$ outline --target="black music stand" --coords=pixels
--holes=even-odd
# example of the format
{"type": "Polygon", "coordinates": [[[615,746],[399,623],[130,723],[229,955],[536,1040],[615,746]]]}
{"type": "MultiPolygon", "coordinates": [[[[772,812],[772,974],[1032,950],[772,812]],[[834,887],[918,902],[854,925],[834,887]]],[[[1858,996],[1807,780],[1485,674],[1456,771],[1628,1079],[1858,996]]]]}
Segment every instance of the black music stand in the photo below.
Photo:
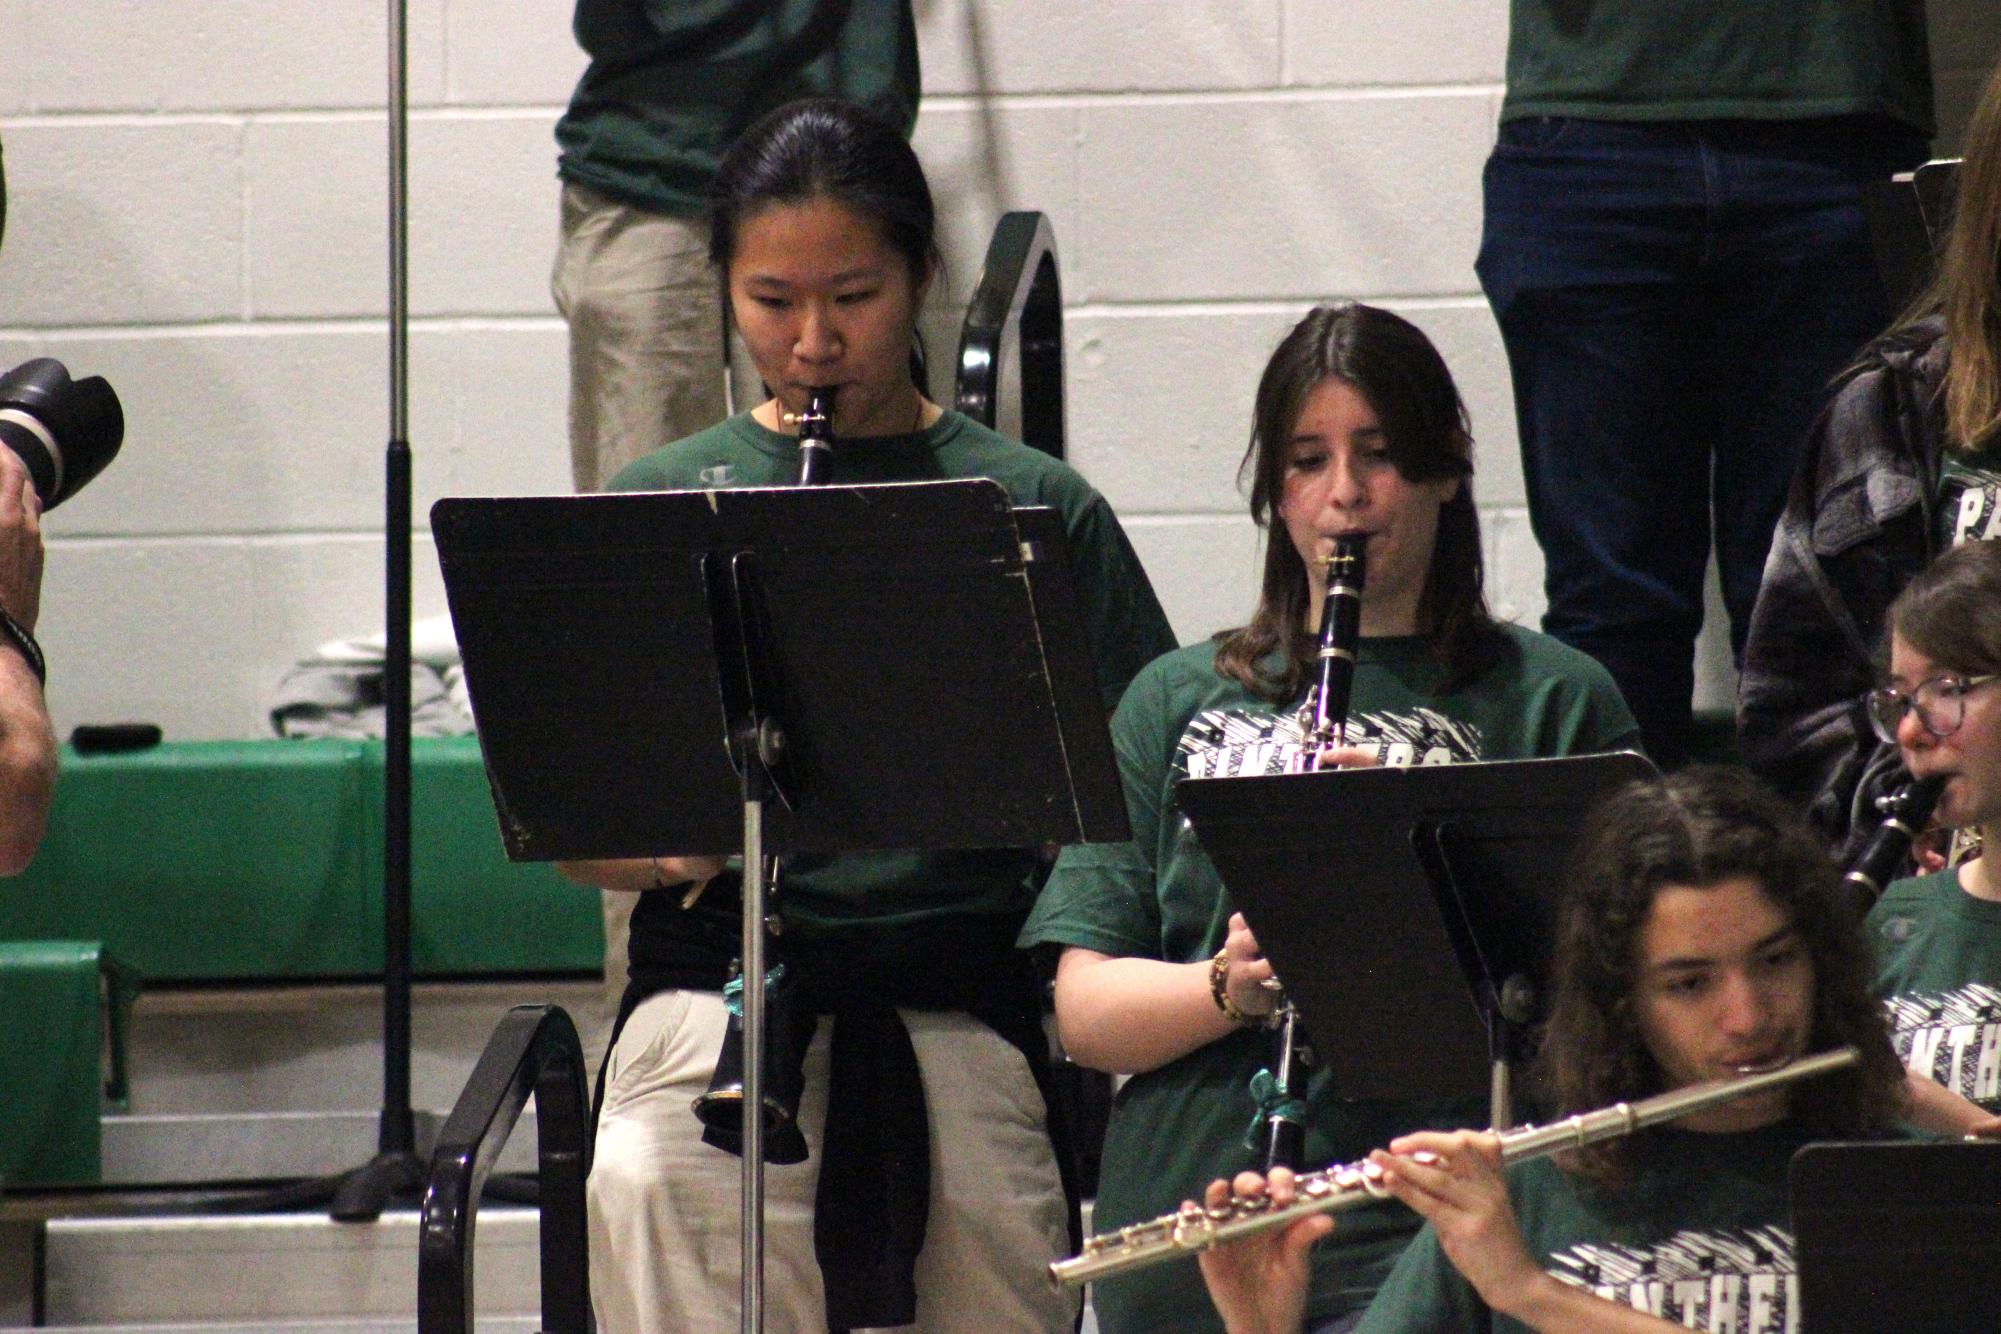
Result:
{"type": "Polygon", "coordinates": [[[1657,772],[1643,756],[1621,754],[1193,780],[1181,782],[1177,796],[1233,899],[1241,908],[1312,1035],[1316,1065],[1330,1072],[1341,1097],[1359,1099],[1461,1097],[1489,1091],[1496,1127],[1512,1124],[1509,1064],[1519,1057],[1522,1034],[1538,1017],[1564,860],[1584,814],[1612,789],[1657,772]]]}
{"type": "MultiPolygon", "coordinates": [[[[763,856],[901,849],[1022,847],[1128,838],[1123,799],[1059,524],[1049,511],[1014,510],[999,484],[980,481],[439,501],[432,522],[504,844],[514,860],[586,859],[745,851],[743,976],[763,977],[763,856]]],[[[744,1118],[744,1328],[762,1328],[762,1117],[744,1118]]],[[[763,988],[745,987],[744,1106],[761,1107],[763,988]]]]}
{"type": "Polygon", "coordinates": [[[1909,172],[1898,173],[1887,180],[1865,183],[1860,196],[1879,272],[1892,310],[1902,309],[1924,292],[1935,276],[1947,237],[1956,195],[1960,159],[1934,159],[1909,172]]]}
{"type": "Polygon", "coordinates": [[[1982,1142],[1809,1144],[1794,1155],[1789,1174],[1802,1328],[1817,1334],[1958,1334],[1993,1328],[1997,1319],[1990,1279],[2001,1267],[2001,1145],[1982,1142]]]}

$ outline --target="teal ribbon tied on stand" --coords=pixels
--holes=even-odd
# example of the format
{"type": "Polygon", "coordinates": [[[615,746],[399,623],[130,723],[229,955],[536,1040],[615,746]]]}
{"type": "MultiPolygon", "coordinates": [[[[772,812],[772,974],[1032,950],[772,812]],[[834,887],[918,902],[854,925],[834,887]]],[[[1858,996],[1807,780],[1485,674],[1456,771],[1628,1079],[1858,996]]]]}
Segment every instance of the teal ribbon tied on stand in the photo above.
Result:
{"type": "MultiPolygon", "coordinates": [[[[722,993],[730,1014],[740,1020],[743,1014],[743,977],[739,975],[726,982],[722,993]]],[[[785,965],[781,962],[767,972],[765,983],[767,996],[776,990],[782,981],[785,973],[785,965]]]]}
{"type": "Polygon", "coordinates": [[[1245,1148],[1256,1151],[1264,1146],[1266,1125],[1275,1117],[1304,1122],[1307,1110],[1303,1101],[1288,1094],[1270,1069],[1260,1069],[1249,1082],[1249,1090],[1257,1111],[1249,1125],[1244,1142],[1245,1148]]]}

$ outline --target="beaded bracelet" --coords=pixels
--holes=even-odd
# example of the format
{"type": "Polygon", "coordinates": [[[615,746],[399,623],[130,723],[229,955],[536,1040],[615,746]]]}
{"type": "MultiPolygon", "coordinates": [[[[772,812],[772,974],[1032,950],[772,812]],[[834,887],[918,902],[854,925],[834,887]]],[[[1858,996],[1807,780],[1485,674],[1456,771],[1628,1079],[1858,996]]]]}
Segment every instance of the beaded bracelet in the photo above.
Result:
{"type": "Polygon", "coordinates": [[[1242,1010],[1228,994],[1227,983],[1230,962],[1227,949],[1218,951],[1211,961],[1209,971],[1209,982],[1211,997],[1219,1011],[1233,1024],[1240,1027],[1269,1029],[1274,1026],[1275,1016],[1257,1015],[1242,1010]]]}

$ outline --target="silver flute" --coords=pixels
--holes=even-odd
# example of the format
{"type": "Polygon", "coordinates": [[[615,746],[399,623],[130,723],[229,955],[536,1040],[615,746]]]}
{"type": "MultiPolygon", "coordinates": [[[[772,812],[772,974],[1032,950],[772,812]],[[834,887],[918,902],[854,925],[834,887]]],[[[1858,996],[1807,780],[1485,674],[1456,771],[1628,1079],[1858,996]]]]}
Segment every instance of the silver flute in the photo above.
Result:
{"type": "MultiPolygon", "coordinates": [[[[1279,1208],[1266,1197],[1233,1197],[1213,1208],[1194,1202],[1161,1217],[1088,1238],[1080,1255],[1048,1266],[1053,1284],[1071,1287],[1147,1267],[1290,1224],[1314,1214],[1337,1212],[1389,1197],[1380,1168],[1365,1160],[1297,1176],[1295,1201],[1279,1208]]],[[[1693,1085],[1635,1102],[1578,1114],[1541,1126],[1525,1126],[1499,1134],[1503,1164],[1515,1163],[1625,1135],[1766,1090],[1850,1067],[1861,1060],[1857,1048],[1843,1047],[1800,1059],[1773,1069],[1693,1085]]]]}

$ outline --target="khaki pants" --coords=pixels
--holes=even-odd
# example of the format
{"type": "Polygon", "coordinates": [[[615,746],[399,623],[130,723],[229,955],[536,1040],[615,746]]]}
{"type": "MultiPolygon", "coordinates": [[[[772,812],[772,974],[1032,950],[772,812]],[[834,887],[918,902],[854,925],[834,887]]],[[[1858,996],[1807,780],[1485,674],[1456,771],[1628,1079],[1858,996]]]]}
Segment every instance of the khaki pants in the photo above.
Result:
{"type": "Polygon", "coordinates": [[[707,257],[707,223],[632,207],[568,182],[562,192],[560,246],[552,279],[552,296],[570,328],[570,429],[573,479],[578,492],[601,490],[631,460],[720,421],[726,415],[725,360],[720,282],[707,257]]]}
{"type": "MultiPolygon", "coordinates": [[[[707,223],[629,206],[586,187],[564,183],[561,202],[561,238],[551,283],[555,304],[569,324],[570,379],[569,425],[573,481],[578,492],[599,491],[632,460],[713,424],[726,416],[724,337],[719,280],[707,257],[707,223]]],[[[598,1016],[582,1018],[582,1036],[593,1074],[626,983],[629,920],[638,895],[608,892],[603,895],[606,985],[598,1016]]]]}
{"type": "MultiPolygon", "coordinates": [[[[599,1324],[606,1334],[728,1334],[740,1325],[740,1159],[702,1144],[690,1104],[708,1085],[726,1024],[726,1009],[716,993],[670,992],[651,997],[634,1012],[612,1053],[589,1190],[591,1286],[599,1324]]],[[[1052,1290],[1045,1267],[1068,1250],[1063,1195],[1047,1135],[1044,1102],[1021,1053],[986,1026],[963,1014],[903,1011],[923,1077],[931,1138],[932,1197],[925,1242],[915,1270],[918,1334],[1069,1332],[1076,1312],[1075,1297],[1052,1290]]],[[[765,1298],[768,1330],[816,1334],[826,1328],[821,1281],[813,1251],[813,1205],[825,1118],[830,1024],[823,1020],[807,1054],[800,1120],[810,1153],[802,1165],[766,1167],[765,1298]]]]}

